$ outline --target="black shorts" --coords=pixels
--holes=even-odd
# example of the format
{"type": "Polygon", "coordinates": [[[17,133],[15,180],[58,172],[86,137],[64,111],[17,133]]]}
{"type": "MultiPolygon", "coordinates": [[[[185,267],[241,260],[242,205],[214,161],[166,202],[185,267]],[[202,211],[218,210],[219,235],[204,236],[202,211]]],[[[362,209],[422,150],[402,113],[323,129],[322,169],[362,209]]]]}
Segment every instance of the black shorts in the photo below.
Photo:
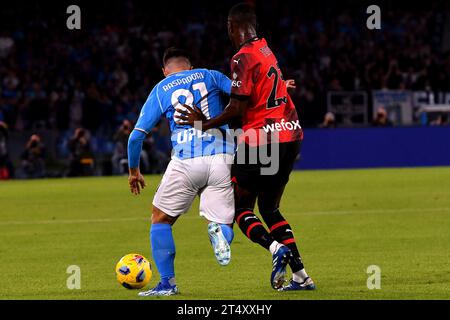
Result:
{"type": "Polygon", "coordinates": [[[300,152],[301,145],[301,141],[293,141],[293,142],[270,144],[266,146],[251,147],[242,142],[238,147],[232,167],[231,172],[232,181],[243,188],[253,192],[259,192],[276,188],[282,187],[287,184],[291,172],[300,152]]]}

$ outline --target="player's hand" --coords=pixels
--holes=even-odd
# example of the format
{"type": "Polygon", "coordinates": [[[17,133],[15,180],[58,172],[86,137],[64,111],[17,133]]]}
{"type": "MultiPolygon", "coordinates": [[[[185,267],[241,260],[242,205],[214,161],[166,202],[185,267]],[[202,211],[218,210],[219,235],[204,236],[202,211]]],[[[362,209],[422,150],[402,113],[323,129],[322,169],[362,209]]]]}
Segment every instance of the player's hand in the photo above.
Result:
{"type": "Polygon", "coordinates": [[[295,90],[296,88],[295,80],[293,79],[289,79],[285,81],[287,89],[290,90],[295,90]]]}
{"type": "Polygon", "coordinates": [[[140,170],[135,170],[131,169],[130,172],[128,180],[131,193],[136,195],[140,194],[141,189],[144,189],[146,185],[144,178],[140,172],[138,171],[140,170]]]}
{"type": "Polygon", "coordinates": [[[191,107],[185,104],[183,104],[184,109],[176,109],[176,110],[179,114],[174,115],[175,121],[177,124],[182,125],[187,125],[194,126],[194,122],[198,121],[202,122],[206,120],[206,118],[200,109],[196,106],[191,107]]]}

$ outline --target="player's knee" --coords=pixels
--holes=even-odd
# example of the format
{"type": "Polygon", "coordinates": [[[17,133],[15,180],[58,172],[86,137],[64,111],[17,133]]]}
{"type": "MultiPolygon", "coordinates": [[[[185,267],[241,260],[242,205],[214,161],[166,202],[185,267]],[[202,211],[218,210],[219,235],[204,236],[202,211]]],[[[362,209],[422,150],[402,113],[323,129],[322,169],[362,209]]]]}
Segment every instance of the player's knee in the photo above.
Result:
{"type": "Polygon", "coordinates": [[[261,203],[259,201],[258,206],[260,214],[264,217],[267,216],[273,217],[277,216],[281,216],[281,212],[280,214],[278,208],[275,204],[261,203]]]}
{"type": "Polygon", "coordinates": [[[263,219],[266,224],[269,228],[282,222],[285,221],[285,220],[278,208],[268,207],[270,208],[260,208],[260,212],[263,219]]]}
{"type": "Polygon", "coordinates": [[[271,214],[276,211],[278,211],[278,204],[273,201],[269,201],[261,197],[262,198],[258,198],[258,207],[261,214],[271,214]]]}
{"type": "Polygon", "coordinates": [[[151,220],[152,224],[158,224],[156,223],[164,224],[168,224],[172,225],[175,223],[176,219],[176,218],[170,216],[165,213],[156,207],[153,207],[151,220]]]}

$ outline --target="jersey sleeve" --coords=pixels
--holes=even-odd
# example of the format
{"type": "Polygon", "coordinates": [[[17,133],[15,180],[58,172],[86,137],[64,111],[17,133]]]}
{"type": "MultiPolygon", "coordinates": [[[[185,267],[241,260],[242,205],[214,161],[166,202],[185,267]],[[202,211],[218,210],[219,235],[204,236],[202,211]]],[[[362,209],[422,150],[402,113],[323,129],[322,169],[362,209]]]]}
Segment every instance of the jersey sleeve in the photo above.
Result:
{"type": "Polygon", "coordinates": [[[232,79],[231,96],[237,98],[250,96],[253,89],[255,76],[257,71],[257,62],[253,59],[251,54],[247,53],[242,53],[234,56],[231,61],[231,73],[232,79]]]}
{"type": "Polygon", "coordinates": [[[139,118],[134,129],[130,135],[128,142],[128,162],[130,168],[138,168],[139,164],[140,156],[143,142],[146,136],[151,130],[158,122],[162,115],[164,110],[161,105],[157,92],[157,87],[155,87],[150,94],[142,108],[139,118]]]}
{"type": "Polygon", "coordinates": [[[232,83],[230,79],[227,76],[220,72],[215,70],[210,70],[211,74],[215,81],[220,91],[228,95],[232,94],[231,93],[231,87],[232,83]]]}
{"type": "Polygon", "coordinates": [[[162,105],[158,96],[157,87],[155,87],[150,94],[147,99],[141,110],[141,112],[137,122],[135,126],[135,130],[141,131],[147,134],[153,129],[160,119],[164,112],[162,105]]]}

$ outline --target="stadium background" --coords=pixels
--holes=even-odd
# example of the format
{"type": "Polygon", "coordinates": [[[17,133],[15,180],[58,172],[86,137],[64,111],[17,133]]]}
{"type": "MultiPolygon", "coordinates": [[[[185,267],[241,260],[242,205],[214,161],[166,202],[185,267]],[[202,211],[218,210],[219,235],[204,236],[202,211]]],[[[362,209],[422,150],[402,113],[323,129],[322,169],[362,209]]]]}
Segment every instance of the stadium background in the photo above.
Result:
{"type": "MultiPolygon", "coordinates": [[[[78,1],[82,14],[82,30],[67,30],[66,25],[68,1],[55,4],[49,1],[15,1],[3,7],[0,13],[0,130],[2,177],[27,178],[49,176],[86,175],[108,175],[126,172],[126,132],[119,132],[124,120],[136,121],[140,108],[154,84],[161,80],[161,55],[165,48],[176,45],[187,48],[192,54],[194,65],[229,72],[229,60],[233,53],[226,31],[226,12],[235,1],[148,2],[144,1],[78,1]],[[85,128],[87,146],[70,142],[77,128],[85,128]]],[[[361,1],[256,1],[261,35],[267,38],[278,58],[285,77],[296,79],[297,89],[292,95],[306,133],[300,168],[344,168],[439,165],[450,165],[450,156],[448,118],[450,98],[450,24],[448,1],[428,1],[414,4],[400,1],[378,1],[382,15],[382,30],[370,30],[366,28],[367,8],[373,2],[361,1]],[[378,121],[376,113],[381,108],[386,109],[387,122],[382,112],[378,121]]],[[[171,153],[167,127],[163,120],[159,128],[147,139],[142,159],[145,173],[161,173],[171,153]]]]}
{"type": "MultiPolygon", "coordinates": [[[[286,78],[295,78],[299,87],[293,95],[306,133],[300,168],[347,168],[448,165],[444,167],[361,170],[305,170],[292,173],[280,207],[293,227],[308,271],[318,286],[316,291],[283,295],[271,289],[268,278],[271,267],[270,256],[236,230],[231,264],[225,269],[217,264],[208,241],[205,222],[198,215],[198,200],[173,229],[177,248],[176,268],[181,302],[192,299],[306,299],[450,299],[449,255],[450,249],[450,184],[449,127],[445,118],[450,88],[450,25],[448,1],[266,1],[257,0],[261,34],[266,37],[278,57],[286,78]],[[371,3],[381,6],[382,30],[368,30],[366,9],[371,3]],[[370,289],[368,268],[374,265],[381,268],[381,289],[370,289]],[[382,105],[390,121],[381,112],[376,122],[372,120],[382,105]]],[[[161,79],[160,56],[168,45],[179,45],[190,49],[196,65],[228,72],[232,49],[225,29],[226,15],[234,1],[121,1],[115,0],[73,1],[18,0],[0,5],[0,115],[3,127],[0,131],[0,179],[9,178],[9,170],[14,166],[15,178],[51,177],[121,173],[127,135],[119,132],[125,119],[134,121],[144,100],[154,84],[161,79]],[[82,30],[72,32],[66,28],[67,6],[74,3],[80,5],[82,12],[82,30]],[[88,135],[83,137],[78,128],[85,128],[88,135]],[[84,138],[71,140],[76,133],[84,138]]],[[[162,176],[145,174],[147,187],[139,198],[130,195],[126,176],[64,179],[36,179],[0,181],[0,256],[0,299],[137,299],[136,292],[125,290],[115,279],[114,266],[123,254],[138,252],[151,259],[148,236],[151,200],[162,176]],[[81,290],[69,290],[67,269],[75,265],[81,269],[81,290]]],[[[163,122],[147,141],[143,158],[147,173],[162,171],[169,152],[167,130],[163,122]]],[[[156,285],[159,278],[155,267],[151,286],[156,285]]]]}

